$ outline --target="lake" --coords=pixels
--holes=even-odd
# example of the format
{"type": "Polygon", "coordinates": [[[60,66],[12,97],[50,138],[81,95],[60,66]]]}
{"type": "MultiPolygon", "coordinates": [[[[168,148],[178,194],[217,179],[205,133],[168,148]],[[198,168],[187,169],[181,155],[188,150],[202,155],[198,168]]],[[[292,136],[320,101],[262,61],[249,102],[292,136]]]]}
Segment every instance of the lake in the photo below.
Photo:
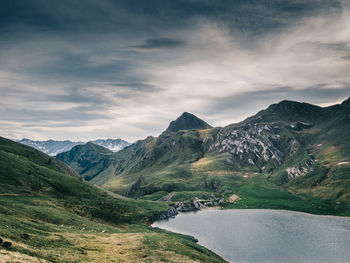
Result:
{"type": "Polygon", "coordinates": [[[205,210],[197,212],[182,213],[173,218],[156,222],[151,226],[193,236],[199,240],[199,244],[204,246],[231,262],[241,262],[296,263],[346,262],[350,262],[350,218],[330,216],[321,216],[289,211],[271,210],[205,210]]]}

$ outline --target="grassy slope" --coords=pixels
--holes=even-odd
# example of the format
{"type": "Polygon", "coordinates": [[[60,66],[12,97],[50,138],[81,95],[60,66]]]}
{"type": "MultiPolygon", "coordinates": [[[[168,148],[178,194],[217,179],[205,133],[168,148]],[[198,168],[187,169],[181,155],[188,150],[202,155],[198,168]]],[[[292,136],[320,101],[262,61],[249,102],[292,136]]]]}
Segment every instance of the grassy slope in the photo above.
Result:
{"type": "Polygon", "coordinates": [[[298,178],[287,185],[289,189],[296,193],[300,193],[306,195],[310,195],[323,200],[328,204],[334,207],[343,214],[349,215],[350,207],[350,116],[350,103],[348,99],[343,104],[334,106],[327,108],[320,125],[301,135],[301,140],[307,145],[309,153],[314,156],[317,161],[316,169],[311,173],[304,177],[298,178]]]}
{"type": "Polygon", "coordinates": [[[0,249],[0,261],[9,262],[158,262],[224,262],[221,258],[196,244],[192,238],[150,228],[147,223],[154,219],[159,212],[167,209],[168,205],[163,203],[129,199],[122,197],[113,197],[78,178],[64,174],[55,164],[55,160],[31,148],[0,137],[0,228],[1,238],[14,244],[10,250],[0,249]]]}

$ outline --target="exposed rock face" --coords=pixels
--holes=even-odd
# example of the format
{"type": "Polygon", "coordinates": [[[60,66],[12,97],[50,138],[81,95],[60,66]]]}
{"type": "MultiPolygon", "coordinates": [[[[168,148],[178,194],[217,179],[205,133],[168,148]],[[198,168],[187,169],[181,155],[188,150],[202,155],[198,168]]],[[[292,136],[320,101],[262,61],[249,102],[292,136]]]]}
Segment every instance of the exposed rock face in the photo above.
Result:
{"type": "Polygon", "coordinates": [[[286,169],[287,175],[286,179],[289,182],[293,180],[298,177],[307,175],[309,173],[312,171],[313,171],[313,166],[315,162],[315,160],[311,158],[309,160],[299,165],[294,167],[290,167],[286,169]]]}
{"type": "Polygon", "coordinates": [[[176,209],[176,208],[173,207],[167,210],[168,211],[163,212],[158,216],[157,220],[164,220],[168,218],[174,217],[175,216],[179,213],[176,209]]]}
{"type": "Polygon", "coordinates": [[[224,203],[223,199],[217,198],[216,198],[208,200],[204,200],[196,198],[189,202],[179,202],[175,203],[175,205],[169,209],[167,211],[163,212],[159,215],[157,220],[163,220],[172,217],[176,216],[179,212],[188,212],[200,210],[207,207],[211,207],[220,205],[224,203]]]}
{"type": "Polygon", "coordinates": [[[313,125],[309,123],[303,122],[296,122],[294,123],[293,123],[289,126],[293,129],[297,131],[302,131],[302,130],[311,128],[313,125]]]}
{"type": "Polygon", "coordinates": [[[221,153],[225,152],[229,154],[231,160],[234,161],[238,160],[239,162],[244,163],[248,166],[254,166],[260,169],[269,162],[274,164],[275,168],[276,167],[282,164],[284,160],[284,153],[278,147],[281,137],[278,133],[279,128],[277,124],[274,126],[266,124],[255,123],[255,124],[249,123],[245,125],[237,127],[227,127],[218,129],[216,134],[207,140],[208,151],[217,151],[221,153]]]}

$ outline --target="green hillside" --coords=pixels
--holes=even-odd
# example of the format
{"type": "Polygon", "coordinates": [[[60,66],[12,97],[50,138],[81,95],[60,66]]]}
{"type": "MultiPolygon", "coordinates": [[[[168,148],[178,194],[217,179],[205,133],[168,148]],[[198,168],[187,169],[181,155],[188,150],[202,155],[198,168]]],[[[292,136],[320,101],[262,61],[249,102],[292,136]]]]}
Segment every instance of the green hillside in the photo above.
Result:
{"type": "MultiPolygon", "coordinates": [[[[204,125],[198,127],[198,123],[206,123],[191,115],[189,119],[183,115],[169,125],[169,128],[158,137],[149,137],[134,144],[117,153],[105,155],[96,151],[89,152],[93,159],[105,165],[98,173],[94,170],[94,176],[91,182],[116,193],[141,199],[160,201],[189,201],[197,198],[208,201],[219,200],[224,207],[279,208],[329,214],[349,214],[350,201],[348,196],[350,179],[349,166],[350,157],[349,132],[350,124],[349,99],[340,104],[325,108],[305,103],[286,101],[274,104],[242,122],[221,128],[214,128],[204,125]],[[233,204],[222,202],[235,193],[242,199],[233,204]],[[193,120],[193,125],[189,124],[193,120]]],[[[75,158],[81,160],[77,170],[83,176],[89,178],[91,163],[86,156],[87,146],[83,146],[79,149],[73,149],[75,158]]],[[[57,158],[65,162],[72,167],[76,164],[66,160],[71,152],[58,154],[57,158]]]]}
{"type": "Polygon", "coordinates": [[[221,258],[196,244],[193,238],[150,228],[147,224],[158,217],[159,213],[168,209],[169,205],[164,203],[130,199],[98,189],[85,181],[68,167],[57,160],[31,148],[0,137],[0,238],[13,244],[10,249],[0,249],[0,262],[7,262],[154,262],[166,260],[170,262],[186,261],[213,262],[224,262],[221,258]]]}

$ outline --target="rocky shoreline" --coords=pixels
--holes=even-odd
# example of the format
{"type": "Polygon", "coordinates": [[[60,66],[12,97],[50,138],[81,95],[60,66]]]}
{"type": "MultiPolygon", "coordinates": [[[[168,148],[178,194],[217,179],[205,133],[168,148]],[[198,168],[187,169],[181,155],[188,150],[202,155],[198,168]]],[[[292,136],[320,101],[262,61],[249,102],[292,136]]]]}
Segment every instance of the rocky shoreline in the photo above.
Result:
{"type": "Polygon", "coordinates": [[[223,199],[219,198],[211,199],[207,200],[203,200],[195,197],[191,201],[183,202],[178,202],[174,204],[171,208],[164,212],[160,213],[156,221],[163,220],[173,217],[174,217],[181,212],[186,212],[197,211],[205,208],[212,207],[220,206],[224,203],[223,199]]]}

